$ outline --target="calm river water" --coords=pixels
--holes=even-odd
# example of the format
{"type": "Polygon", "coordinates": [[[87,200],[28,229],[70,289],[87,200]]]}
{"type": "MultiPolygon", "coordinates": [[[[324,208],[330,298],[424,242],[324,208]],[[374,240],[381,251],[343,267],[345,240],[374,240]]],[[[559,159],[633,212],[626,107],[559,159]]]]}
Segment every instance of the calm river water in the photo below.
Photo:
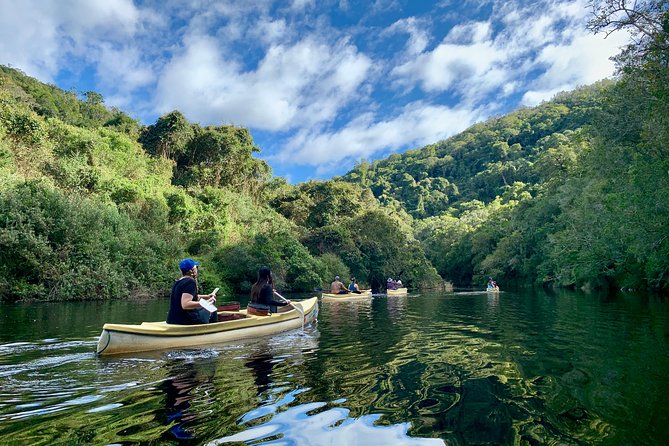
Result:
{"type": "Polygon", "coordinates": [[[376,296],[368,302],[321,304],[317,325],[267,338],[192,349],[99,358],[93,353],[103,322],[132,323],[165,318],[167,300],[0,305],[0,443],[13,445],[112,444],[434,445],[543,445],[669,445],[669,300],[631,293],[612,296],[566,292],[521,291],[492,296],[479,292],[425,294],[391,298],[376,296]]]}

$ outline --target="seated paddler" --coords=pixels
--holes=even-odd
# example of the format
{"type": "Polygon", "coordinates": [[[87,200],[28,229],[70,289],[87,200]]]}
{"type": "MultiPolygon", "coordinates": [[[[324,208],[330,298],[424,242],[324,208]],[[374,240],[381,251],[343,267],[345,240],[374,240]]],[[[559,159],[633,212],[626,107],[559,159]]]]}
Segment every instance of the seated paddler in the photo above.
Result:
{"type": "Polygon", "coordinates": [[[331,284],[330,293],[333,294],[347,294],[350,292],[349,291],[346,287],[343,282],[341,282],[339,275],[335,276],[334,280],[331,284]]]}
{"type": "Polygon", "coordinates": [[[252,287],[251,292],[251,298],[247,308],[247,314],[265,315],[289,310],[287,308],[282,308],[279,311],[279,307],[285,307],[291,303],[290,300],[274,300],[274,295],[273,280],[270,268],[263,265],[258,272],[258,278],[252,287]]]}
{"type": "Polygon", "coordinates": [[[179,266],[182,276],[176,280],[172,287],[170,299],[170,306],[167,317],[167,323],[184,325],[203,324],[217,321],[217,313],[209,311],[201,306],[199,299],[205,299],[212,304],[216,301],[214,294],[198,294],[198,285],[197,280],[199,263],[190,258],[186,258],[180,262],[179,266]]]}
{"type": "Polygon", "coordinates": [[[361,294],[363,292],[361,292],[357,283],[355,277],[351,277],[348,289],[351,293],[361,294]]]}

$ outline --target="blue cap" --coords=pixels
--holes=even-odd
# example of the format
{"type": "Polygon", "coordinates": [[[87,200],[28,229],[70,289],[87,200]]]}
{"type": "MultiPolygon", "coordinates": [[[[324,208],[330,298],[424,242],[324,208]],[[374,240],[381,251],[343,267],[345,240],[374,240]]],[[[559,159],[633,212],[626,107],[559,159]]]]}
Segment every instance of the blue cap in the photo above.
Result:
{"type": "Polygon", "coordinates": [[[185,271],[189,271],[195,266],[200,264],[200,262],[197,262],[190,258],[186,258],[181,261],[179,265],[180,269],[185,272],[185,271]]]}

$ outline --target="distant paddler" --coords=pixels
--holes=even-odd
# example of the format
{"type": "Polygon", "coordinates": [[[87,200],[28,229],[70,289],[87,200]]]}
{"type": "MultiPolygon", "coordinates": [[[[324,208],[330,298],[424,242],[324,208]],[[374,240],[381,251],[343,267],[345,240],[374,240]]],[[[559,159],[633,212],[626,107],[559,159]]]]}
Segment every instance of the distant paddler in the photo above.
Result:
{"type": "Polygon", "coordinates": [[[358,283],[357,285],[355,277],[351,277],[350,282],[348,287],[348,291],[351,293],[360,294],[362,293],[359,288],[358,283]]]}
{"type": "Polygon", "coordinates": [[[497,284],[493,279],[492,277],[489,277],[489,281],[488,282],[486,291],[491,292],[499,292],[499,288],[497,284]]]}
{"type": "Polygon", "coordinates": [[[345,283],[341,282],[340,277],[337,275],[332,283],[331,282],[330,294],[349,294],[350,292],[344,284],[345,283]]]}

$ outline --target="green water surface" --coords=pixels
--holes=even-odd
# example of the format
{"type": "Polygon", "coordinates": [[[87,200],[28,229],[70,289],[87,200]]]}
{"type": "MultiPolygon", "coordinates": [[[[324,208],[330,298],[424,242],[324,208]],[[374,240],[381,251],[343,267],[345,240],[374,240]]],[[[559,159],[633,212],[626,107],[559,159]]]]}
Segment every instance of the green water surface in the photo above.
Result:
{"type": "Polygon", "coordinates": [[[669,303],[662,298],[630,293],[611,295],[534,291],[504,292],[498,295],[473,292],[411,294],[407,297],[376,296],[367,302],[321,303],[317,324],[275,336],[196,348],[99,358],[93,353],[103,322],[130,323],[164,319],[168,303],[161,299],[102,302],[3,304],[0,308],[0,443],[16,445],[104,444],[167,444],[404,445],[442,444],[455,445],[644,445],[669,444],[669,303]]]}

